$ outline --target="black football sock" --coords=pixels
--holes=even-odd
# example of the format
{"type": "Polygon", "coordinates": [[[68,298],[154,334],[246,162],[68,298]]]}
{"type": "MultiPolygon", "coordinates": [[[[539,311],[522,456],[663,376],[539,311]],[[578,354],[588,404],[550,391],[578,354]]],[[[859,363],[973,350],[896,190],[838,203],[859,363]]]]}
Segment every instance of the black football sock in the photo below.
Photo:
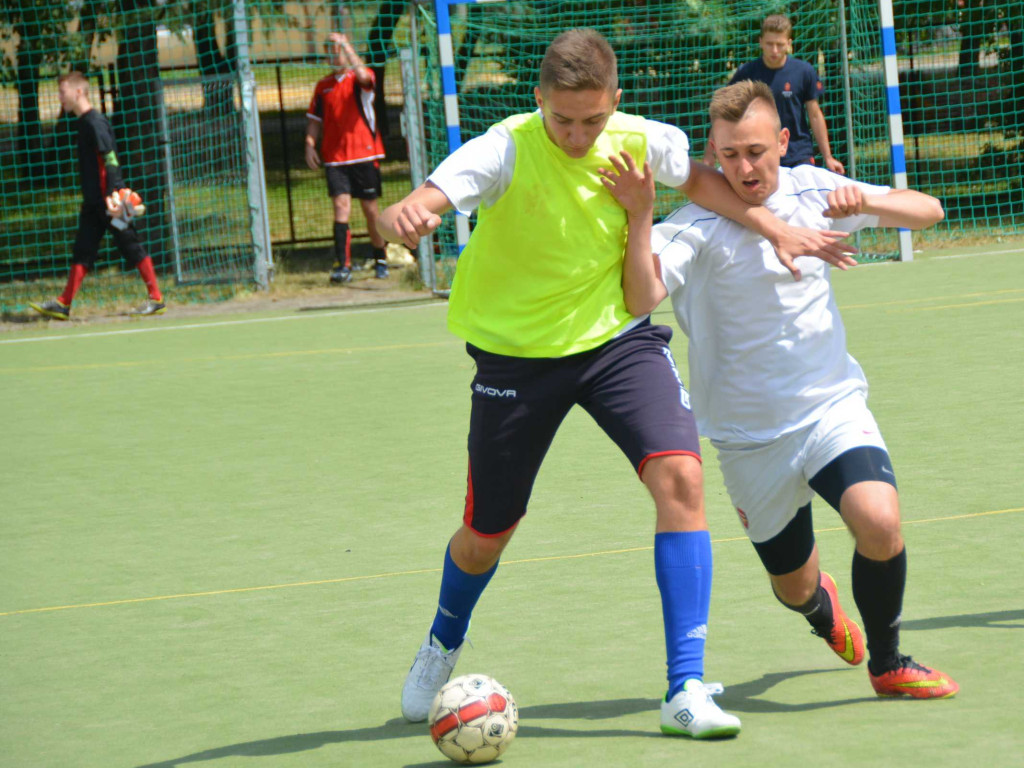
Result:
{"type": "Polygon", "coordinates": [[[376,264],[386,264],[386,252],[384,248],[378,248],[374,247],[373,250],[373,257],[376,264]]]}
{"type": "Polygon", "coordinates": [[[776,594],[776,598],[786,607],[803,615],[815,630],[827,637],[830,632],[833,624],[833,613],[831,601],[826,591],[819,581],[819,585],[808,601],[798,606],[791,605],[785,602],[776,594]]]}
{"type": "Polygon", "coordinates": [[[907,565],[906,548],[888,561],[876,561],[865,557],[858,552],[854,553],[852,569],[852,591],[864,624],[869,656],[868,668],[874,675],[898,666],[899,630],[906,579],[907,565]]]}
{"type": "Polygon", "coordinates": [[[338,265],[351,268],[350,240],[350,233],[348,223],[334,222],[334,240],[335,254],[338,265]]]}

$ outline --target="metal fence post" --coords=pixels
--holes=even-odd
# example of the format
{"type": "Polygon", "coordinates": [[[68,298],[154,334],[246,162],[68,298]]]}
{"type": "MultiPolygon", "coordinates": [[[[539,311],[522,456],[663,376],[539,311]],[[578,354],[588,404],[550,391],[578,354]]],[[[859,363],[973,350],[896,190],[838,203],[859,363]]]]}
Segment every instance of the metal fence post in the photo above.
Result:
{"type": "Polygon", "coordinates": [[[256,87],[254,75],[249,57],[249,39],[245,0],[233,0],[233,19],[237,48],[237,67],[246,140],[246,156],[250,229],[255,256],[253,264],[255,282],[263,289],[268,289],[273,269],[269,227],[269,215],[267,199],[258,103],[255,96],[256,87]]]}

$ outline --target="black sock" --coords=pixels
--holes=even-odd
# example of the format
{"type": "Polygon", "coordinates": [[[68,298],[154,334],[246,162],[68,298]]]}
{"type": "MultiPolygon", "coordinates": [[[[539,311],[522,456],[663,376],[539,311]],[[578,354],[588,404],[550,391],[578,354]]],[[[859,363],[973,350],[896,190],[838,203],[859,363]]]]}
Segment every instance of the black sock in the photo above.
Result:
{"type": "Polygon", "coordinates": [[[384,248],[379,248],[373,247],[373,256],[376,264],[386,264],[386,252],[384,248]]]}
{"type": "Polygon", "coordinates": [[[852,591],[864,624],[869,658],[869,670],[875,674],[898,666],[899,628],[906,580],[907,564],[905,547],[899,554],[887,561],[876,561],[865,557],[858,552],[854,553],[852,569],[852,591]]]}
{"type": "Polygon", "coordinates": [[[820,634],[827,637],[832,628],[833,620],[833,613],[831,601],[823,586],[819,583],[818,587],[807,602],[798,606],[791,605],[783,601],[776,593],[776,598],[786,607],[803,615],[815,630],[820,634]]]}
{"type": "Polygon", "coordinates": [[[340,266],[351,267],[350,242],[350,235],[348,223],[334,222],[334,245],[337,262],[340,266]]]}

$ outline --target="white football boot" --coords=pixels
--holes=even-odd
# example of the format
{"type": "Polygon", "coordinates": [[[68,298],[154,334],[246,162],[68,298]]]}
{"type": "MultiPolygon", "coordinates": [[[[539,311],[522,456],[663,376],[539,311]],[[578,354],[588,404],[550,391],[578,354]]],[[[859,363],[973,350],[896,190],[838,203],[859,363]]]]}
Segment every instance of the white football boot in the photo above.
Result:
{"type": "Polygon", "coordinates": [[[711,683],[705,684],[695,678],[685,681],[683,690],[679,691],[672,699],[661,704],[661,730],[664,734],[687,736],[698,739],[708,739],[735,736],[741,730],[741,723],[738,718],[721,710],[711,696],[725,691],[721,683],[711,683]]]}
{"type": "Polygon", "coordinates": [[[430,708],[437,693],[450,677],[464,643],[451,650],[446,650],[429,632],[418,652],[406,678],[402,692],[402,715],[408,722],[421,722],[426,720],[430,708]]]}

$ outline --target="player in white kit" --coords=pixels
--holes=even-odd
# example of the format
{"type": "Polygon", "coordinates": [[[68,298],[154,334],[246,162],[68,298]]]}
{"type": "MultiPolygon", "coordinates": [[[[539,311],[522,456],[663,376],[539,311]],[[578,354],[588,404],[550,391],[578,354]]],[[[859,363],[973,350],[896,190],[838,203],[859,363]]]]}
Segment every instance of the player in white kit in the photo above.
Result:
{"type": "MultiPolygon", "coordinates": [[[[691,396],[699,431],[716,446],[727,490],[750,539],[769,574],[775,595],[787,607],[804,615],[817,634],[846,662],[859,665],[865,653],[863,634],[839,605],[834,579],[820,570],[811,517],[811,501],[815,491],[839,513],[856,541],[852,570],[852,592],[866,629],[869,679],[878,696],[951,697],[959,690],[952,678],[899,653],[899,628],[906,577],[906,552],[901,533],[896,481],[884,441],[866,404],[867,384],[861,367],[847,352],[844,328],[831,289],[828,264],[818,259],[799,258],[803,278],[795,282],[760,235],[695,204],[683,206],[654,228],[650,240],[635,222],[653,211],[653,180],[646,164],[642,170],[625,154],[602,172],[605,185],[631,215],[623,281],[626,306],[636,317],[650,313],[668,294],[679,324],[689,338],[691,396]]],[[[852,232],[865,227],[892,226],[920,229],[944,218],[940,201],[922,193],[860,183],[812,166],[780,168],[789,133],[781,127],[771,91],[763,83],[746,81],[718,90],[711,101],[712,142],[724,175],[744,202],[764,206],[790,225],[852,232]]]]}

